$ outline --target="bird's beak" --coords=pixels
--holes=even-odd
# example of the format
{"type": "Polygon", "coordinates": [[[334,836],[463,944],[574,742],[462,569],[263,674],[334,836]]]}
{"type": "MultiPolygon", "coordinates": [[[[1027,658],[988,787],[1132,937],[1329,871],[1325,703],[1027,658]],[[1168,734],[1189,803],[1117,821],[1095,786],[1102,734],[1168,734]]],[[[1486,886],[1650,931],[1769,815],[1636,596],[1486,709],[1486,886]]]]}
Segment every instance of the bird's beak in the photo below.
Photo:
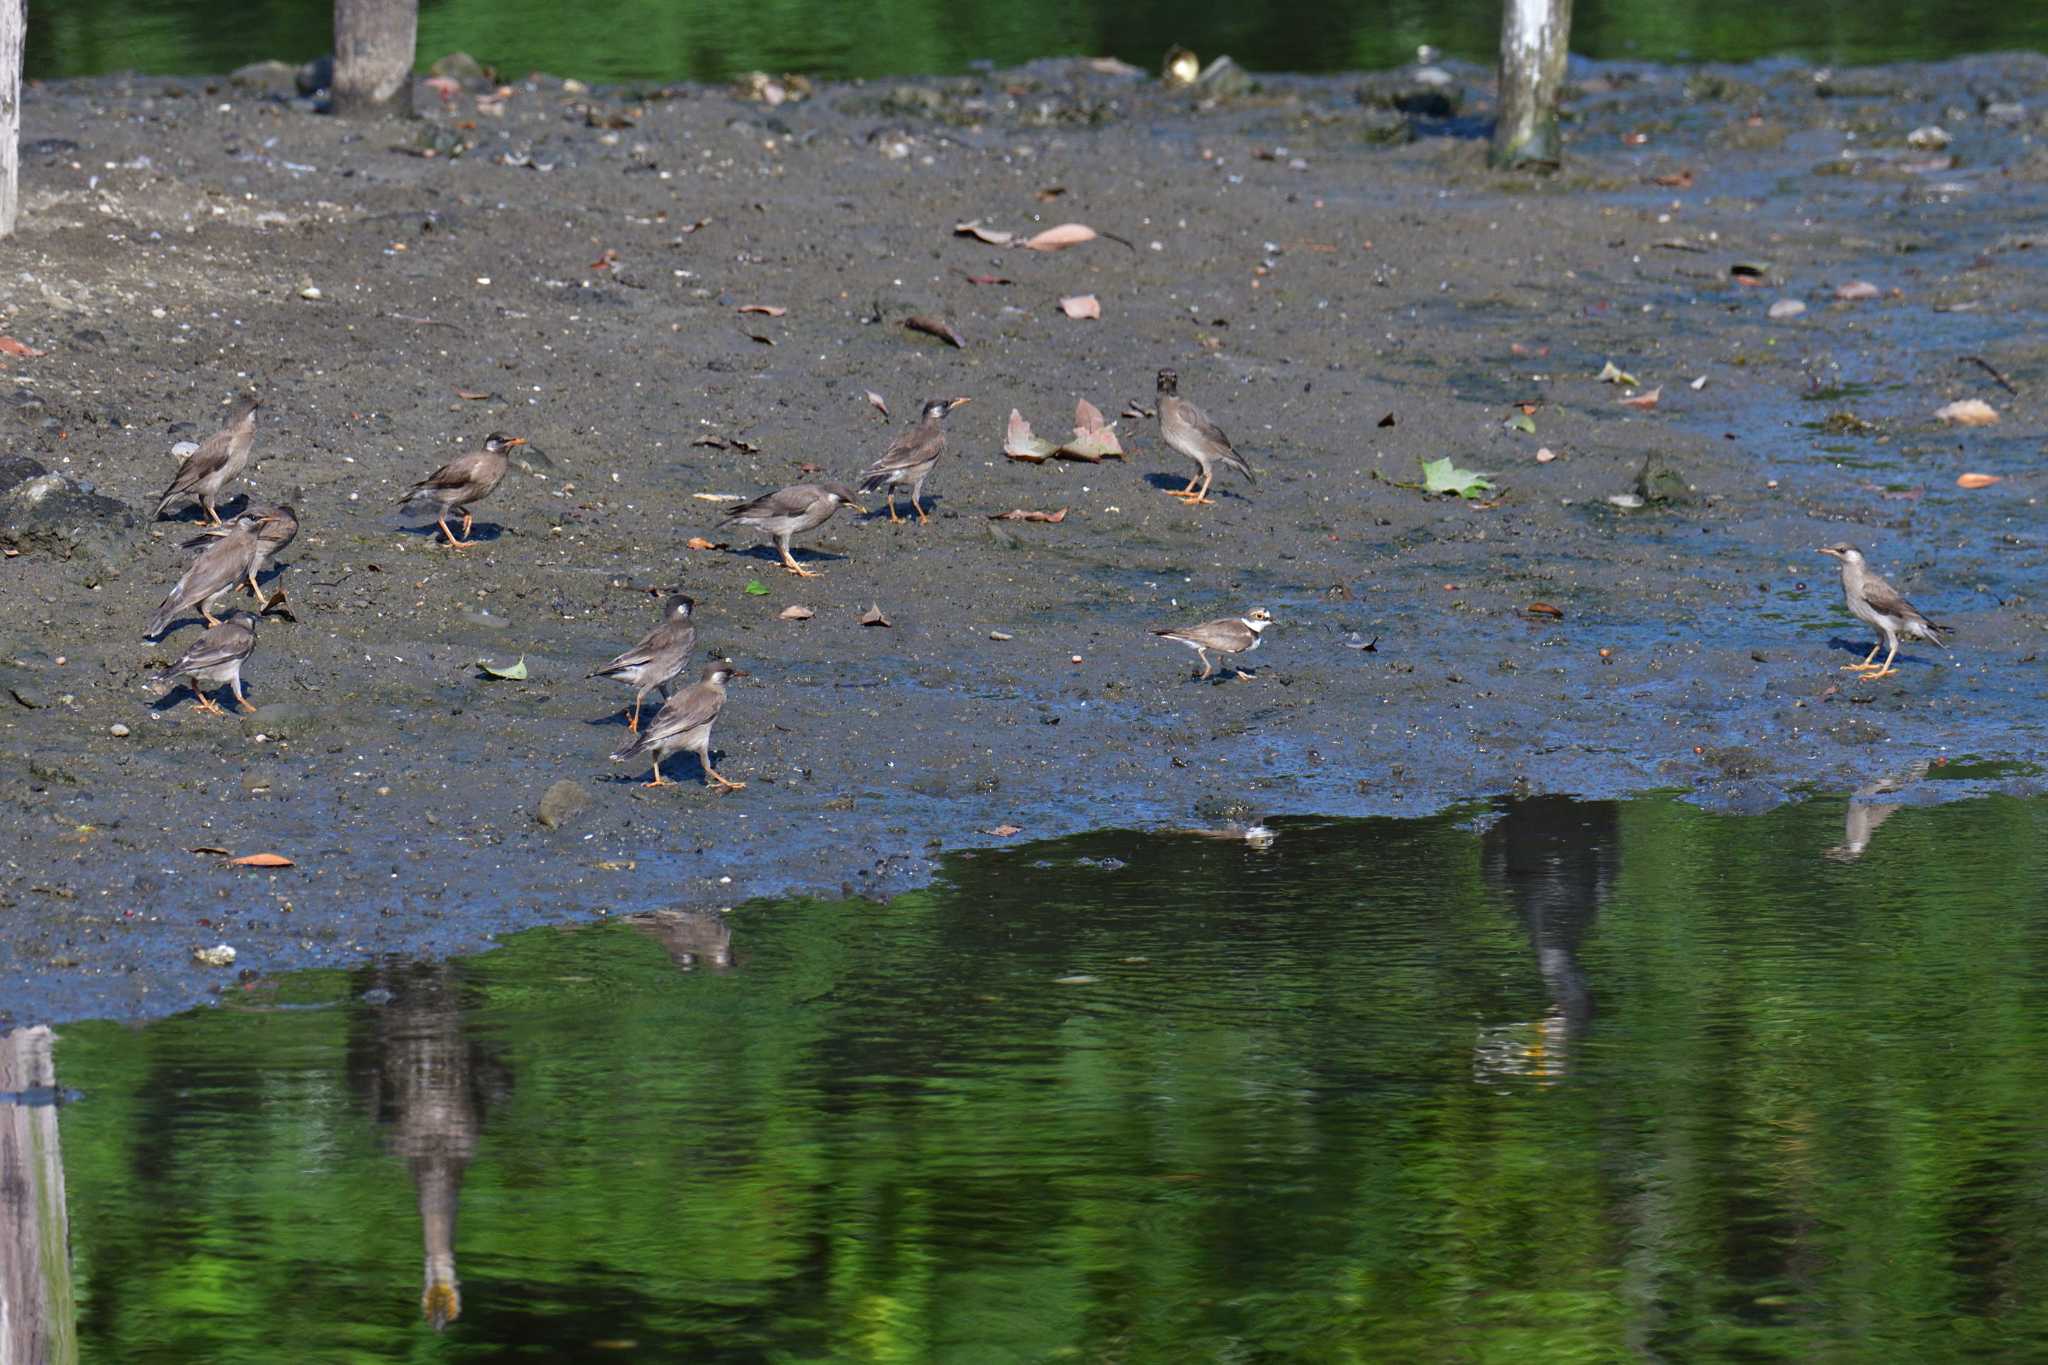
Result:
{"type": "Polygon", "coordinates": [[[948,407],[949,412],[953,409],[972,401],[971,397],[956,397],[949,400],[948,407]]]}
{"type": "Polygon", "coordinates": [[[1840,558],[1840,552],[1830,547],[1820,547],[1817,552],[1828,556],[1840,558]]]}
{"type": "Polygon", "coordinates": [[[751,677],[751,673],[746,670],[735,668],[729,671],[732,677],[751,677]]]}
{"type": "Polygon", "coordinates": [[[526,445],[528,443],[526,438],[514,437],[508,440],[505,444],[509,447],[517,447],[526,445]]]}

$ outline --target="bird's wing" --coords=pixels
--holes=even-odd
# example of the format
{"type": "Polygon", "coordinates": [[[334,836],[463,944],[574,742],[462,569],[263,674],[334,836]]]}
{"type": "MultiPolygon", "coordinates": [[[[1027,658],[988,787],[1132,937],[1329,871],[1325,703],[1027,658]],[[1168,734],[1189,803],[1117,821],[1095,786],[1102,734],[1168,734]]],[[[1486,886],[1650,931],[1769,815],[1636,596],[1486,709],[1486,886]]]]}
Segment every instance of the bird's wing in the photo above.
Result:
{"type": "Polygon", "coordinates": [[[171,673],[189,673],[205,671],[245,657],[253,650],[255,638],[252,632],[241,626],[226,623],[206,631],[179,659],[171,673]]]}
{"type": "Polygon", "coordinates": [[[1898,617],[1911,621],[1925,621],[1925,617],[1915,608],[1886,580],[1874,573],[1867,573],[1862,587],[1865,600],[1873,609],[1881,614],[1898,617]]]}
{"type": "Polygon", "coordinates": [[[870,478],[909,468],[935,460],[940,452],[942,435],[921,425],[898,435],[884,452],[865,471],[864,477],[870,478]]]}
{"type": "Polygon", "coordinates": [[[1182,418],[1198,436],[1234,454],[1234,448],[1228,435],[1208,417],[1202,409],[1188,400],[1181,400],[1180,407],[1182,418]]]}
{"type": "Polygon", "coordinates": [[[228,462],[231,444],[229,433],[221,432],[210,437],[181,464],[163,496],[163,502],[192,491],[206,478],[219,472],[228,462]]]}
{"type": "Polygon", "coordinates": [[[643,729],[644,743],[677,737],[712,721],[718,714],[725,700],[724,692],[700,682],[688,688],[665,703],[660,712],[643,729]]]}
{"type": "Polygon", "coordinates": [[[725,514],[728,520],[764,517],[793,517],[801,515],[810,508],[820,491],[814,485],[796,485],[777,490],[732,508],[725,514]]]}
{"type": "Polygon", "coordinates": [[[460,456],[446,463],[414,486],[416,490],[459,488],[474,481],[482,471],[484,464],[492,457],[488,451],[477,451],[460,456]]]}

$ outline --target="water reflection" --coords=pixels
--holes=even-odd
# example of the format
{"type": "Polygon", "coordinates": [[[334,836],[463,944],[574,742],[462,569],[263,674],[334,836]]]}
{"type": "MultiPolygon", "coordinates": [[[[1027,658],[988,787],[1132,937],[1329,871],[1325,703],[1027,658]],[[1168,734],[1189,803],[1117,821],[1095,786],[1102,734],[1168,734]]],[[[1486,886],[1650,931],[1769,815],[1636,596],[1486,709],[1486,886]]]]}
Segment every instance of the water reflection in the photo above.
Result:
{"type": "Polygon", "coordinates": [[[68,1215],[59,1135],[57,1091],[50,1028],[17,1028],[0,1039],[0,1361],[12,1365],[66,1365],[77,1360],[68,1215]]]}
{"type": "Polygon", "coordinates": [[[1922,780],[1930,767],[1929,761],[1920,761],[1898,774],[1880,778],[1854,790],[1845,812],[1842,843],[1825,849],[1822,856],[1838,862],[1850,862],[1861,856],[1881,825],[1900,809],[1903,803],[1875,801],[1871,798],[1895,793],[1922,780]]]}
{"type": "Polygon", "coordinates": [[[636,932],[660,945],[677,970],[687,972],[703,967],[719,971],[729,970],[735,966],[730,925],[723,914],[707,911],[663,909],[624,917],[624,921],[636,932]]]}

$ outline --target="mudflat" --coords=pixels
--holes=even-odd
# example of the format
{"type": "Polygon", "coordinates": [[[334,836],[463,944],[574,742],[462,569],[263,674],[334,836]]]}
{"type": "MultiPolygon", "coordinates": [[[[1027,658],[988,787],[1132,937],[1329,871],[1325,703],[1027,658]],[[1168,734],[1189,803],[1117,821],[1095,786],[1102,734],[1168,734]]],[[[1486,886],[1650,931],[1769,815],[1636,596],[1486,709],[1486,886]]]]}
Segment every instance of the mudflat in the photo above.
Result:
{"type": "Polygon", "coordinates": [[[1106,826],[1216,824],[1287,812],[1416,814],[1506,790],[1607,795],[1670,788],[1745,810],[1809,789],[2036,790],[2047,730],[2042,387],[2048,384],[2048,60],[2012,57],[1871,70],[1590,66],[1576,72],[1561,174],[1499,176],[1484,169],[1484,71],[1252,80],[1194,95],[1082,61],[899,85],[826,85],[778,106],[726,88],[590,89],[557,78],[420,88],[417,121],[353,126],[229,79],[100,79],[35,86],[24,103],[23,229],[0,257],[4,332],[42,355],[8,354],[0,615],[0,904],[9,1020],[160,1013],[276,969],[472,947],[509,928],[662,905],[701,909],[801,893],[833,915],[917,884],[942,849],[1106,826]],[[150,644],[141,628],[184,564],[195,511],[150,523],[179,439],[203,439],[239,392],[261,396],[255,462],[222,505],[292,503],[302,530],[264,579],[286,595],[243,672],[256,713],[223,720],[144,687],[194,636],[192,619],[150,644]],[[697,654],[741,665],[715,732],[716,765],[745,791],[708,791],[687,753],[649,790],[644,764],[614,765],[630,689],[585,675],[649,629],[671,591],[696,598],[697,654]],[[796,542],[800,580],[721,509],[790,482],[852,481],[931,398],[955,398],[947,451],[926,489],[932,522],[892,524],[878,492],[796,542]],[[1870,684],[1841,669],[1869,648],[1817,546],[1849,539],[1954,640],[1902,651],[1898,676],[1870,684]],[[393,506],[411,483],[495,430],[527,438],[460,551],[393,506]],[[1159,368],[1229,433],[1259,479],[1221,474],[1206,508],[1168,497],[1192,472],[1147,417],[1159,368]],[[1149,632],[1257,608],[1277,619],[1239,681],[1149,632]],[[1017,462],[1003,453],[1012,408],[1053,442],[1069,436],[1078,399],[1115,422],[1124,460],[1017,462]],[[956,233],[967,221],[1023,237],[1073,222],[1101,235],[1047,252],[956,233]],[[1484,473],[1471,498],[1424,492],[1423,464],[1484,473]],[[1959,426],[1936,410],[1974,398],[1999,420],[1959,426]],[[232,944],[232,968],[193,955],[232,944]]]}

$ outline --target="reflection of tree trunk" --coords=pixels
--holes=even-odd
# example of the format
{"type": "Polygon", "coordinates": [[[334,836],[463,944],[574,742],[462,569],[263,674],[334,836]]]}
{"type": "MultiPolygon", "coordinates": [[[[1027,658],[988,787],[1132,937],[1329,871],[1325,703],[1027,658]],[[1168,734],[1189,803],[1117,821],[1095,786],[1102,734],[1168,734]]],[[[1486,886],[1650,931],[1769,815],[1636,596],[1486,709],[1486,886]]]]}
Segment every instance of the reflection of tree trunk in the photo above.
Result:
{"type": "Polygon", "coordinates": [[[45,1027],[18,1029],[0,1039],[0,1349],[0,1365],[69,1365],[77,1360],[66,1199],[60,1145],[51,1031],[45,1027]]]}
{"type": "Polygon", "coordinates": [[[392,1153],[405,1159],[415,1185],[425,1254],[425,1279],[421,1302],[423,1315],[437,1331],[462,1314],[455,1246],[458,1201],[464,1172],[474,1156],[483,1109],[478,1083],[481,1068],[464,1034],[464,1021],[453,968],[445,964],[400,964],[370,974],[391,998],[373,1014],[374,1039],[351,1067],[378,1120],[391,1126],[386,1140],[392,1153]]]}

